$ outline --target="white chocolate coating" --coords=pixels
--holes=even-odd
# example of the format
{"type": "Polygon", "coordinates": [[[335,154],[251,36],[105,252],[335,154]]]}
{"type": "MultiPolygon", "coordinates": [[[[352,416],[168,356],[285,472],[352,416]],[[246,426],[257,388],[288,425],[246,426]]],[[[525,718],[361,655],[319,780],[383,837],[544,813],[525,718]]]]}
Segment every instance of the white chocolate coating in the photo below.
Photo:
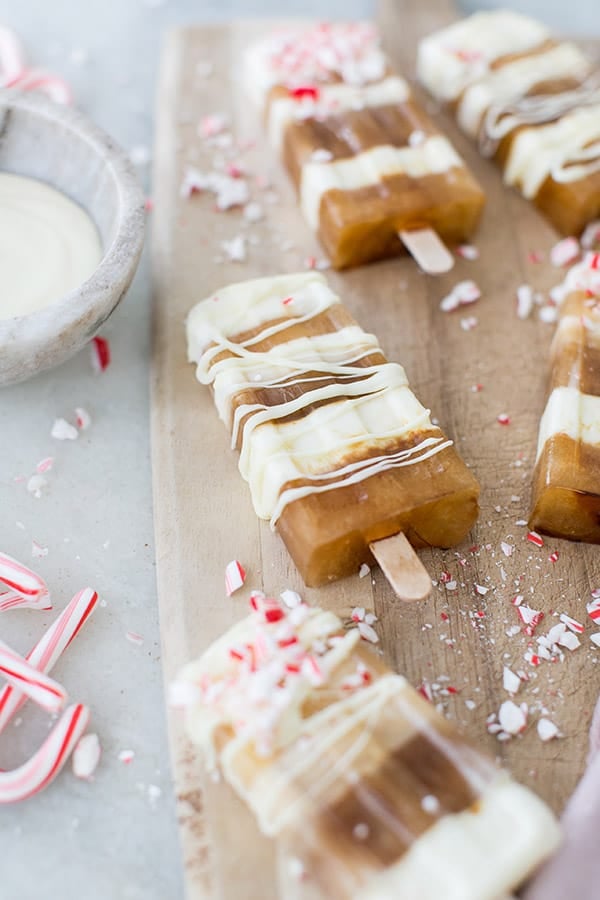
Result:
{"type": "Polygon", "coordinates": [[[71,199],[51,186],[35,179],[8,173],[0,173],[0,320],[31,314],[50,305],[84,283],[96,269],[102,257],[102,248],[98,230],[89,215],[71,199]]]}
{"type": "Polygon", "coordinates": [[[295,119],[311,118],[324,119],[332,115],[338,115],[346,111],[402,103],[410,97],[410,87],[404,79],[397,76],[391,76],[372,84],[361,86],[343,83],[326,84],[318,87],[318,99],[306,98],[297,100],[293,96],[278,98],[272,101],[269,107],[267,130],[270,142],[277,150],[281,149],[285,127],[295,119]]]}
{"type": "Polygon", "coordinates": [[[428,900],[500,900],[529,874],[535,864],[550,855],[560,843],[560,830],[550,810],[537,796],[504,774],[486,788],[475,809],[443,817],[424,833],[398,862],[377,876],[364,894],[364,900],[379,900],[383,898],[414,898],[428,900]]]}
{"type": "Polygon", "coordinates": [[[380,184],[385,177],[402,174],[415,178],[447,172],[454,167],[463,167],[463,162],[447,139],[439,134],[426,139],[422,144],[414,147],[397,147],[385,145],[375,147],[349,158],[323,163],[306,163],[302,168],[300,192],[300,204],[306,219],[313,231],[319,228],[319,212],[321,199],[326,192],[333,189],[349,191],[380,184]]]}
{"type": "Polygon", "coordinates": [[[418,78],[436,98],[445,101],[455,101],[464,89],[476,80],[486,75],[493,63],[504,56],[527,52],[543,44],[550,36],[549,30],[542,24],[526,16],[506,10],[477,13],[425,38],[419,45],[417,65],[418,78]]]}
{"type": "Polygon", "coordinates": [[[187,322],[189,359],[197,363],[197,379],[213,385],[216,405],[222,419],[231,426],[232,442],[235,447],[241,427],[240,473],[249,483],[256,514],[275,523],[289,501],[356,483],[388,469],[413,465],[448,447],[451,442],[431,435],[406,451],[389,452],[391,442],[433,427],[428,412],[410,390],[403,367],[392,362],[358,368],[352,363],[379,348],[375,338],[353,325],[329,334],[292,339],[260,352],[254,349],[266,337],[303,323],[339,302],[321,274],[312,272],[233,285],[217,293],[217,299],[204,300],[193,309],[187,322]],[[276,391],[285,385],[303,384],[300,396],[270,405],[245,404],[232,411],[232,398],[245,388],[276,391]],[[259,332],[241,344],[228,339],[249,330],[259,332]],[[328,401],[299,417],[281,421],[321,401],[328,401]],[[230,350],[236,356],[211,362],[224,350],[230,350]],[[283,490],[286,484],[301,478],[308,483],[283,490]],[[317,384],[309,391],[303,387],[315,379],[318,372],[317,384]],[[331,375],[335,380],[322,384],[331,375]]]}
{"type": "Polygon", "coordinates": [[[594,446],[600,445],[600,397],[581,393],[576,387],[559,386],[553,389],[548,399],[540,424],[537,455],[539,457],[547,440],[556,435],[563,434],[577,441],[581,441],[594,446]]]}
{"type": "MultiPolygon", "coordinates": [[[[573,43],[565,42],[540,53],[518,59],[489,72],[465,88],[460,100],[457,113],[457,119],[462,129],[472,137],[478,136],[482,120],[490,107],[497,106],[501,107],[525,96],[531,88],[546,81],[564,78],[575,78],[583,80],[590,70],[589,60],[573,43]]],[[[551,94],[548,102],[552,102],[551,94]]]]}
{"type": "Polygon", "coordinates": [[[533,199],[548,176],[559,182],[576,181],[595,171],[600,170],[600,104],[573,110],[555,123],[521,130],[514,138],[504,171],[504,179],[507,184],[518,186],[525,197],[533,199]]]}

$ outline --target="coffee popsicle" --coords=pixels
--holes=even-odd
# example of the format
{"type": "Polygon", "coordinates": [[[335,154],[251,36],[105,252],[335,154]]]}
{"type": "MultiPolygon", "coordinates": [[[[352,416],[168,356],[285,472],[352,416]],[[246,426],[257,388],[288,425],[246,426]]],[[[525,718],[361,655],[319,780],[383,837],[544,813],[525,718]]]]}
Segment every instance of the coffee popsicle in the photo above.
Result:
{"type": "Polygon", "coordinates": [[[559,321],[551,349],[551,373],[548,399],[540,424],[530,525],[534,530],[569,539],[600,543],[600,253],[589,252],[584,259],[570,269],[559,291],[562,300],[559,321]]]}
{"type": "Polygon", "coordinates": [[[189,738],[199,748],[209,769],[218,769],[255,814],[262,833],[280,840],[309,884],[319,886],[323,896],[344,900],[409,900],[499,900],[506,897],[558,846],[559,827],[547,806],[462,737],[403,677],[390,671],[376,655],[365,648],[357,630],[345,631],[335,614],[301,603],[291,609],[256,592],[250,599],[253,612],[210,646],[199,660],[188,665],[179,676],[179,694],[187,698],[186,723],[189,738]]]}
{"type": "Polygon", "coordinates": [[[477,13],[423,39],[419,46],[417,69],[419,79],[436,99],[450,105],[462,129],[479,142],[482,153],[495,159],[502,168],[505,182],[516,187],[542,211],[562,234],[579,234],[589,222],[600,215],[600,70],[574,43],[556,40],[546,26],[522,14],[506,10],[477,13]]]}
{"type": "Polygon", "coordinates": [[[457,243],[468,239],[476,228],[484,202],[483,193],[446,137],[442,135],[414,100],[408,82],[393,72],[382,51],[376,30],[366,22],[350,23],[326,23],[304,28],[285,27],[276,31],[247,50],[245,61],[245,81],[258,107],[262,110],[270,142],[282,157],[296,189],[302,211],[311,229],[317,233],[335,268],[342,269],[401,253],[400,233],[432,229],[444,242],[457,243]]]}
{"type": "Polygon", "coordinates": [[[369,544],[402,532],[414,547],[455,545],[464,538],[478,515],[478,484],[448,439],[410,389],[403,367],[386,359],[375,336],[364,331],[343,306],[320,273],[313,271],[233,284],[196,305],[187,319],[188,359],[196,364],[198,380],[212,387],[218,413],[232,434],[232,447],[240,451],[239,469],[249,485],[257,516],[269,520],[282,537],[306,584],[316,586],[355,573],[362,563],[374,561],[369,544]]]}

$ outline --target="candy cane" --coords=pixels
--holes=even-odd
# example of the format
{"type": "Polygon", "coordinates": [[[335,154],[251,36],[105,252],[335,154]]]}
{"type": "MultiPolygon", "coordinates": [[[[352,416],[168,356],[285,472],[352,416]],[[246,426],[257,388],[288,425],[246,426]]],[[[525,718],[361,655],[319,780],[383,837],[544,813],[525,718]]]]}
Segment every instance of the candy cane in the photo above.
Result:
{"type": "Polygon", "coordinates": [[[43,579],[31,570],[7,554],[0,553],[0,581],[4,582],[11,590],[0,593],[0,611],[18,607],[47,610],[52,608],[48,588],[43,579]]]}
{"type": "Polygon", "coordinates": [[[25,71],[13,85],[14,86],[24,90],[37,90],[43,92],[53,101],[60,104],[70,105],[73,101],[72,91],[66,81],[59,77],[41,70],[30,69],[25,71]]]}
{"type": "Polygon", "coordinates": [[[17,37],[10,30],[0,27],[0,82],[2,86],[7,87],[12,86],[22,75],[25,71],[25,66],[22,47],[17,37]]]}
{"type": "Polygon", "coordinates": [[[59,721],[37,752],[23,765],[9,772],[0,772],[0,803],[10,803],[26,799],[46,787],[58,774],[85,731],[89,722],[90,714],[88,708],[81,704],[74,704],[66,709],[59,721]]]}
{"type": "MultiPolygon", "coordinates": [[[[77,593],[26,657],[27,662],[40,673],[48,674],[60,656],[69,645],[98,605],[98,594],[90,588],[85,588],[77,593]]],[[[6,685],[0,693],[0,734],[27,699],[23,692],[6,685]]]]}
{"type": "Polygon", "coordinates": [[[7,645],[0,641],[0,676],[7,680],[10,685],[25,694],[40,706],[50,712],[56,712],[63,708],[66,701],[67,695],[64,688],[44,673],[39,671],[21,656],[10,649],[7,645]]]}

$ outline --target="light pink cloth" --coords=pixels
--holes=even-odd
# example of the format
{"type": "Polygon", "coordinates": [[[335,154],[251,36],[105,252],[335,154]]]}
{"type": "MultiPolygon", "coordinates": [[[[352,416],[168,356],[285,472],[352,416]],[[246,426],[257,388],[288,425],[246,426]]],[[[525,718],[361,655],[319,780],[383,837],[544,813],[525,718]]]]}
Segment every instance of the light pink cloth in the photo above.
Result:
{"type": "Polygon", "coordinates": [[[561,822],[564,832],[564,841],[558,852],[540,871],[522,895],[523,900],[599,900],[600,896],[600,700],[595,710],[590,731],[590,750],[587,769],[566,807],[561,822]]]}

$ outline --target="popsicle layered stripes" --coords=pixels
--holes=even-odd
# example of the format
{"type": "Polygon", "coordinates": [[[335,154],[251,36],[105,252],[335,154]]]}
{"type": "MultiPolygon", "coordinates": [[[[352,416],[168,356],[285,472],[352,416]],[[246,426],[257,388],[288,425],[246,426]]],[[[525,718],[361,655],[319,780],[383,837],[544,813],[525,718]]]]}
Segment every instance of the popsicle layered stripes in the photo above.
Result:
{"type": "Polygon", "coordinates": [[[455,208],[451,227],[463,237],[475,226],[484,199],[450,142],[436,130],[429,119],[414,102],[407,81],[392,72],[380,48],[377,33],[365,23],[279,30],[248,50],[246,58],[246,79],[263,111],[270,141],[282,156],[299,195],[300,206],[310,227],[319,234],[336,267],[344,267],[398,249],[397,232],[403,228],[431,225],[432,207],[458,203],[458,191],[462,195],[461,217],[455,208]],[[371,205],[370,222],[387,222],[387,242],[379,233],[375,247],[363,252],[364,260],[354,246],[352,251],[340,249],[343,228],[354,226],[353,207],[365,208],[365,202],[371,205]]]}
{"type": "Polygon", "coordinates": [[[419,47],[418,74],[421,81],[437,99],[450,103],[463,130],[478,141],[483,154],[495,157],[502,167],[506,183],[517,187],[527,199],[532,199],[561,231],[577,233],[600,211],[600,69],[572,42],[557,42],[545,26],[525,16],[505,10],[478,13],[424,39],[419,47]]]}
{"type": "Polygon", "coordinates": [[[549,396],[540,422],[531,523],[535,527],[550,534],[600,542],[600,254],[590,253],[570,270],[561,289],[562,298],[561,313],[551,350],[551,372],[549,396]]]}
{"type": "Polygon", "coordinates": [[[348,314],[321,274],[312,272],[233,285],[194,308],[188,321],[189,353],[201,382],[211,384],[218,413],[232,433],[232,446],[240,451],[239,469],[249,484],[256,513],[275,525],[288,503],[310,495],[339,489],[390,468],[413,466],[451,446],[411,391],[402,365],[387,362],[375,337],[363,331],[348,314]]]}
{"type": "Polygon", "coordinates": [[[403,366],[387,361],[375,336],[362,330],[319,273],[314,271],[234,284],[195,306],[187,322],[189,359],[196,363],[198,380],[211,386],[219,415],[231,432],[231,446],[239,451],[239,469],[249,485],[256,513],[276,526],[307,584],[316,585],[353,573],[362,562],[372,561],[370,542],[402,532],[416,546],[452,546],[463,538],[477,515],[478,484],[445,436],[410,389],[403,366]]]}

